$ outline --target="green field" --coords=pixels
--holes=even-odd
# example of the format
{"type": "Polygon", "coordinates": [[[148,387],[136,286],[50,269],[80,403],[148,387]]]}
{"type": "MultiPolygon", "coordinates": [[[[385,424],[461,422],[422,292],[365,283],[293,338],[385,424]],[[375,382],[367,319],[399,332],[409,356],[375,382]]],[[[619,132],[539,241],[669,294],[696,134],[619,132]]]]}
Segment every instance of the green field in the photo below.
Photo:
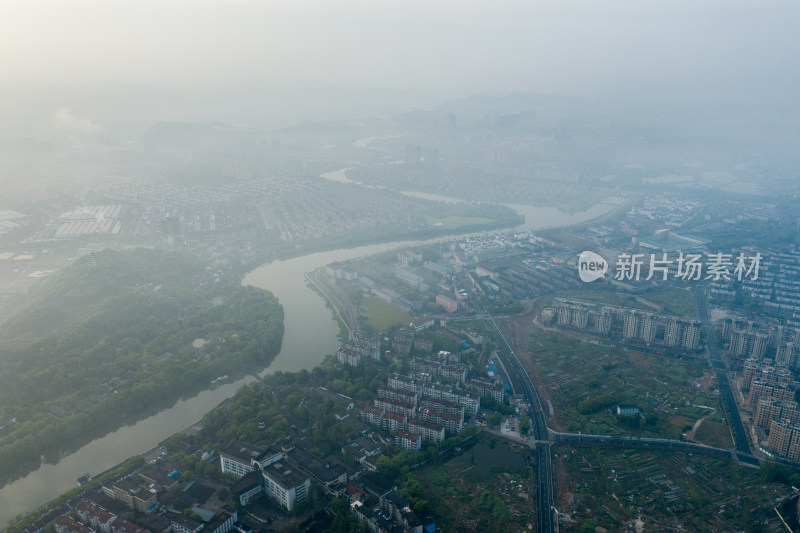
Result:
{"type": "MultiPolygon", "coordinates": [[[[719,403],[718,385],[715,377],[703,362],[693,359],[649,354],[585,342],[565,334],[547,331],[541,331],[529,337],[525,363],[531,372],[539,375],[549,389],[557,416],[566,431],[597,434],[646,436],[679,439],[688,426],[710,413],[709,409],[700,406],[717,407],[719,403]],[[618,418],[615,411],[616,404],[631,404],[643,409],[650,418],[636,421],[618,418]],[[596,409],[586,409],[594,398],[598,400],[596,409]],[[599,401],[605,394],[610,398],[610,402],[599,401]],[[588,401],[580,410],[579,403],[588,401]]],[[[719,443],[717,431],[713,437],[704,432],[700,434],[719,443]]]]}
{"type": "Polygon", "coordinates": [[[478,443],[444,464],[422,468],[413,472],[437,522],[437,530],[448,531],[503,532],[528,530],[528,524],[536,524],[535,471],[528,467],[529,450],[502,440],[484,436],[478,443]]]}
{"type": "Polygon", "coordinates": [[[371,297],[363,299],[362,306],[362,312],[366,319],[366,325],[370,327],[374,331],[383,331],[393,326],[404,324],[405,325],[409,324],[413,319],[411,315],[375,297],[371,297]]]}
{"type": "Polygon", "coordinates": [[[642,296],[647,300],[662,306],[664,312],[693,319],[697,319],[697,299],[694,293],[690,290],[691,286],[689,286],[684,289],[674,288],[661,288],[646,293],[642,296]]]}

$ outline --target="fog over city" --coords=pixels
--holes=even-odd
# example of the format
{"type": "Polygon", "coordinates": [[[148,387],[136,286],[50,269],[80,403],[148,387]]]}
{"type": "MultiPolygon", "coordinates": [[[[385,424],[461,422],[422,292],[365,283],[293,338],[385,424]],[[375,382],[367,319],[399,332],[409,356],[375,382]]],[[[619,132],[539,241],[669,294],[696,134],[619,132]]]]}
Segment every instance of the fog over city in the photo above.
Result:
{"type": "MultiPolygon", "coordinates": [[[[468,2],[444,0],[436,2],[309,1],[125,1],[59,0],[5,3],[0,7],[4,22],[0,43],[1,85],[32,97],[39,96],[49,104],[75,105],[76,92],[87,91],[94,97],[106,91],[141,107],[152,104],[236,94],[248,87],[289,88],[320,84],[396,92],[413,91],[423,104],[481,93],[528,92],[579,95],[613,93],[659,98],[748,101],[796,95],[799,75],[791,66],[798,63],[798,7],[795,1],[662,1],[632,2],[548,1],[468,2]]],[[[4,108],[19,111],[25,103],[4,98],[4,108]]],[[[226,112],[212,107],[203,111],[207,120],[226,112]]],[[[177,119],[188,110],[182,105],[170,118],[177,119]]],[[[418,103],[408,95],[409,106],[418,103]]]]}
{"type": "Polygon", "coordinates": [[[25,170],[36,173],[27,157],[30,142],[39,143],[34,157],[54,151],[52,143],[82,146],[78,153],[102,158],[110,144],[138,142],[140,133],[157,121],[222,122],[272,130],[294,125],[301,121],[360,120],[418,109],[433,110],[444,103],[478,94],[501,96],[511,93],[570,96],[562,110],[584,117],[602,115],[616,121],[666,121],[673,129],[732,128],[774,149],[795,147],[798,98],[800,51],[796,29],[800,20],[800,9],[795,1],[622,2],[554,1],[465,2],[269,1],[122,1],[62,0],[3,3],[0,39],[0,132],[4,141],[2,181],[26,180],[25,170]]]}
{"type": "Polygon", "coordinates": [[[408,0],[0,0],[0,530],[15,533],[92,533],[307,531],[760,531],[800,525],[800,233],[800,3],[796,0],[408,0]]]}

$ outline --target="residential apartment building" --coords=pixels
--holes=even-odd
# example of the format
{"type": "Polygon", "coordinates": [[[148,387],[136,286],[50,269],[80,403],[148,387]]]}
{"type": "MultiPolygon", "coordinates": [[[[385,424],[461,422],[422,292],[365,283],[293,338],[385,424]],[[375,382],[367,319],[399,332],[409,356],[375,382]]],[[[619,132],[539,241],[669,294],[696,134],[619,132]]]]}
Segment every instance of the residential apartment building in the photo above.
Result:
{"type": "Polygon", "coordinates": [[[409,404],[416,407],[418,403],[418,394],[415,392],[405,390],[391,387],[379,386],[377,390],[377,396],[402,403],[403,404],[409,404]]]}
{"type": "Polygon", "coordinates": [[[403,402],[398,400],[394,400],[384,397],[376,397],[373,401],[374,406],[385,411],[396,413],[409,417],[413,416],[416,407],[413,403],[403,402]]]}
{"type": "Polygon", "coordinates": [[[748,389],[751,387],[753,380],[761,380],[767,383],[789,387],[793,386],[794,378],[791,371],[784,367],[780,366],[773,366],[769,360],[759,360],[751,358],[745,361],[743,366],[742,389],[748,389]]]}
{"type": "Polygon", "coordinates": [[[408,416],[403,414],[387,412],[383,417],[380,424],[380,427],[388,431],[395,431],[401,429],[407,429],[408,416]]]}
{"type": "Polygon", "coordinates": [[[420,435],[415,433],[411,433],[401,430],[396,433],[395,444],[404,450],[411,451],[420,451],[422,447],[422,439],[420,435]]]}
{"type": "Polygon", "coordinates": [[[754,379],[751,384],[747,406],[750,412],[754,412],[761,398],[765,398],[774,399],[780,401],[793,401],[794,397],[794,389],[785,386],[767,382],[760,379],[754,379]]]}
{"type": "Polygon", "coordinates": [[[792,342],[784,342],[778,344],[776,354],[776,364],[795,370],[797,370],[800,366],[800,343],[792,342]]]}
{"type": "Polygon", "coordinates": [[[466,387],[470,390],[477,393],[482,398],[489,398],[498,403],[502,403],[504,398],[504,392],[502,387],[498,385],[493,381],[480,378],[482,379],[474,379],[466,381],[466,387]]]}
{"type": "Polygon", "coordinates": [[[794,424],[800,424],[800,413],[797,402],[791,401],[780,401],[773,398],[760,398],[757,405],[754,420],[756,426],[766,429],[770,427],[772,421],[777,420],[785,419],[794,424]]]}
{"type": "Polygon", "coordinates": [[[362,358],[367,358],[376,360],[380,360],[380,340],[376,337],[371,337],[357,333],[351,333],[348,341],[346,344],[346,348],[356,353],[362,358]]]}
{"type": "Polygon", "coordinates": [[[785,419],[771,421],[770,432],[767,443],[767,447],[778,455],[794,461],[800,460],[800,427],[785,419]]]}
{"type": "Polygon", "coordinates": [[[424,373],[429,374],[434,377],[440,377],[449,380],[456,381],[460,383],[464,381],[466,377],[466,365],[459,363],[444,363],[439,361],[423,358],[415,357],[410,359],[409,366],[412,371],[418,373],[424,373]]]}
{"type": "Polygon", "coordinates": [[[458,309],[458,301],[441,294],[438,294],[435,299],[436,303],[442,306],[446,312],[451,313],[455,313],[458,309]]]}
{"type": "Polygon", "coordinates": [[[81,523],[76,521],[70,517],[65,515],[62,515],[57,518],[54,523],[55,531],[58,533],[95,533],[95,530],[81,523]]]}
{"type": "Polygon", "coordinates": [[[408,424],[408,431],[420,435],[424,441],[431,441],[438,445],[445,439],[445,428],[440,424],[432,423],[414,419],[409,419],[408,424]]]}
{"type": "Polygon", "coordinates": [[[455,391],[451,386],[433,384],[433,385],[423,387],[423,397],[429,397],[435,399],[445,400],[462,405],[464,405],[466,412],[473,414],[477,413],[480,405],[480,401],[479,397],[466,393],[455,391]]]}
{"type": "Polygon", "coordinates": [[[103,533],[111,533],[111,527],[114,521],[118,517],[93,502],[85,501],[81,501],[76,505],[75,509],[83,522],[90,525],[94,529],[103,533]]]}
{"type": "Polygon", "coordinates": [[[340,347],[337,351],[337,360],[342,364],[346,364],[352,366],[358,366],[361,360],[361,354],[349,348],[345,347],[340,347]]]}
{"type": "Polygon", "coordinates": [[[651,343],[655,340],[661,320],[660,316],[655,314],[636,310],[625,310],[623,317],[623,338],[631,340],[638,340],[647,343],[651,343]]]}
{"type": "Polygon", "coordinates": [[[463,428],[463,417],[446,413],[433,409],[425,407],[420,407],[416,414],[416,420],[420,420],[442,426],[444,427],[446,435],[451,436],[458,434],[463,428]]]}
{"type": "Polygon", "coordinates": [[[374,425],[380,427],[385,411],[376,407],[365,405],[362,409],[360,414],[361,420],[369,424],[374,425]]]}
{"type": "Polygon", "coordinates": [[[420,408],[426,408],[434,410],[454,416],[463,422],[465,414],[465,408],[463,405],[445,400],[439,400],[428,398],[420,402],[420,408]]]}
{"type": "Polygon", "coordinates": [[[737,357],[743,357],[747,358],[751,357],[760,359],[764,357],[768,346],[768,334],[756,331],[741,330],[732,332],[729,348],[730,355],[737,357]]]}
{"type": "Polygon", "coordinates": [[[702,329],[702,323],[698,321],[693,321],[671,318],[666,320],[664,339],[664,345],[672,347],[680,347],[692,350],[696,350],[698,346],[702,329]]]}
{"type": "Polygon", "coordinates": [[[417,393],[418,395],[422,394],[425,383],[423,381],[403,375],[395,374],[388,378],[388,386],[393,388],[417,393]]]}

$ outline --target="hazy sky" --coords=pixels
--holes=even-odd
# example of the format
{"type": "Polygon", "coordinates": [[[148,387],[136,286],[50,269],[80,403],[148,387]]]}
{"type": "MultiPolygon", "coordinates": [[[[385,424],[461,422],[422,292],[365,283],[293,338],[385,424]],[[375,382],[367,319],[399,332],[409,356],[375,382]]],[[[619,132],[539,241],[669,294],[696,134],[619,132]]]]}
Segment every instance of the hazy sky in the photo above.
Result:
{"type": "Polygon", "coordinates": [[[367,83],[374,86],[465,94],[477,92],[533,91],[578,93],[641,84],[679,83],[726,84],[743,82],[796,89],[800,62],[800,1],[605,0],[499,1],[443,0],[270,0],[0,0],[0,85],[127,83],[159,85],[174,89],[201,88],[246,81],[309,81],[367,83]]]}

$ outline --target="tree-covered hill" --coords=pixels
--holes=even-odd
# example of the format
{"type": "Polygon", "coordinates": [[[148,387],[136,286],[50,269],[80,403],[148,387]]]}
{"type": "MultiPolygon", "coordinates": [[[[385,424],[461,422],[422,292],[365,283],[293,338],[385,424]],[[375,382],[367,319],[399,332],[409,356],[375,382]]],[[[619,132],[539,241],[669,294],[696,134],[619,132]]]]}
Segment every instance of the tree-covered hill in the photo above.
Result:
{"type": "Polygon", "coordinates": [[[266,291],[240,285],[239,280],[225,277],[182,254],[140,249],[122,252],[112,251],[97,254],[95,267],[85,257],[35,288],[27,306],[0,326],[0,484],[39,466],[41,455],[48,461],[57,461],[60,455],[120,426],[154,412],[210,385],[208,381],[222,375],[241,375],[264,368],[279,352],[283,333],[283,311],[276,298],[266,291]]]}

